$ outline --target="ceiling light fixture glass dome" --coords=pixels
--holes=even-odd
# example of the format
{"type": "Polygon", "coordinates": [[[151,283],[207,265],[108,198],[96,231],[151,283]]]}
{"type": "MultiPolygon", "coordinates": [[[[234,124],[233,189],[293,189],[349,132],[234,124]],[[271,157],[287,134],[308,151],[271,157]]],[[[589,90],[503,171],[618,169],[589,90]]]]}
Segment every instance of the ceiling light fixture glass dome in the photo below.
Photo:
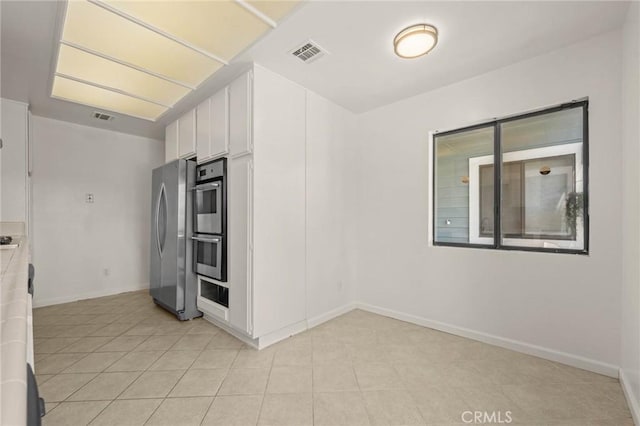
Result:
{"type": "Polygon", "coordinates": [[[416,24],[408,27],[399,32],[394,39],[394,50],[397,55],[402,58],[415,58],[426,54],[434,48],[437,43],[438,33],[436,28],[427,24],[416,24]]]}

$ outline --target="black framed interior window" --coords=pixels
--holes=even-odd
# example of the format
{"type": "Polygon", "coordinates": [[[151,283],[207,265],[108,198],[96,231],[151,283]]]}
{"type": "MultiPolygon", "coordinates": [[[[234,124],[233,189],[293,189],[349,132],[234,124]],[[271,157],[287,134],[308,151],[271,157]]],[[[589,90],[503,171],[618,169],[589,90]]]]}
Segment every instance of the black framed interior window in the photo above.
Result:
{"type": "Polygon", "coordinates": [[[588,101],[579,101],[527,114],[514,116],[460,129],[434,134],[433,146],[433,244],[438,245],[574,253],[587,254],[588,248],[588,101]]]}

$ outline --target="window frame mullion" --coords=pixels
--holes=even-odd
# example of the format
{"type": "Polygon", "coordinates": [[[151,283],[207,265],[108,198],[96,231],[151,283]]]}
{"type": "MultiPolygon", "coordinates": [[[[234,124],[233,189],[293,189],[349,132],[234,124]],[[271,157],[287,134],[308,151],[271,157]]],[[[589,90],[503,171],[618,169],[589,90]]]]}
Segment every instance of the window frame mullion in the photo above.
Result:
{"type": "Polygon", "coordinates": [[[502,245],[501,242],[501,214],[502,200],[501,191],[502,161],[502,155],[500,131],[500,125],[497,120],[493,123],[494,131],[494,242],[493,247],[496,249],[500,249],[502,245]]]}
{"type": "Polygon", "coordinates": [[[589,234],[590,230],[589,201],[589,150],[589,101],[581,101],[581,105],[583,116],[583,137],[582,156],[583,178],[583,221],[584,235],[583,252],[589,253],[589,234]]]}

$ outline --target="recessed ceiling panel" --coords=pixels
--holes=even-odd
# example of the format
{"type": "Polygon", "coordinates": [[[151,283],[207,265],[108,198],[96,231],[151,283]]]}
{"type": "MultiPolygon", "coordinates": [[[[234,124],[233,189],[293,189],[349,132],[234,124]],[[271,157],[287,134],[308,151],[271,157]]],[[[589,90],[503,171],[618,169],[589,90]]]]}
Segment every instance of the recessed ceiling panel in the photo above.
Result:
{"type": "Polygon", "coordinates": [[[288,1],[252,0],[246,2],[270,18],[275,21],[279,20],[285,16],[293,10],[299,3],[299,1],[288,1]]]}
{"type": "Polygon", "coordinates": [[[259,18],[232,0],[202,1],[160,1],[154,2],[136,1],[106,0],[103,2],[118,10],[147,23],[165,32],[173,35],[197,47],[225,60],[229,60],[266,32],[270,27],[259,18]]]}
{"type": "Polygon", "coordinates": [[[60,47],[56,73],[67,75],[79,79],[120,90],[164,105],[171,106],[188,93],[190,89],[135,69],[62,44],[60,47]]]}
{"type": "MultiPolygon", "coordinates": [[[[135,23],[122,18],[115,14],[100,7],[84,1],[69,1],[62,39],[124,62],[159,74],[195,87],[220,68],[222,64],[189,48],[177,43],[135,23]]],[[[169,2],[139,2],[147,8],[154,9],[156,4],[163,4],[169,2]]]]}
{"type": "Polygon", "coordinates": [[[139,118],[154,121],[169,108],[164,107],[116,92],[96,87],[58,76],[54,77],[52,96],[58,98],[65,100],[121,113],[139,118]]]}
{"type": "Polygon", "coordinates": [[[282,4],[271,1],[260,5],[261,9],[239,0],[180,1],[176,0],[147,1],[142,0],[67,0],[65,14],[52,90],[52,96],[137,117],[154,120],[199,86],[235,56],[275,25],[274,20],[286,13],[296,2],[287,1],[282,4]]]}

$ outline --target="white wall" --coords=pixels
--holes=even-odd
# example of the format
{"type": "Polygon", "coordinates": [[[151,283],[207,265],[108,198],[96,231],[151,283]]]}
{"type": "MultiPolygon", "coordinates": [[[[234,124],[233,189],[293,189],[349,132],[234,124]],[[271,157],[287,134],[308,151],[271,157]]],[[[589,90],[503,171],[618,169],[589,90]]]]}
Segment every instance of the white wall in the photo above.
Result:
{"type": "Polygon", "coordinates": [[[640,3],[634,1],[630,6],[623,34],[622,100],[623,104],[622,124],[623,156],[623,180],[622,184],[623,196],[623,273],[621,339],[621,380],[625,389],[636,423],[640,423],[640,214],[640,174],[638,166],[640,159],[640,25],[640,3]]]}
{"type": "Polygon", "coordinates": [[[139,289],[148,287],[151,180],[151,170],[164,162],[164,144],[160,141],[33,116],[32,120],[34,229],[33,244],[33,259],[37,274],[34,304],[39,306],[139,289]],[[84,202],[86,193],[93,193],[96,201],[92,204],[84,202]]]}
{"type": "Polygon", "coordinates": [[[311,320],[340,309],[354,301],[355,291],[355,279],[352,268],[355,262],[348,256],[347,244],[349,209],[349,200],[355,189],[355,182],[349,178],[346,166],[350,164],[349,157],[353,152],[353,132],[354,114],[312,92],[307,91],[306,105],[306,247],[307,318],[311,320]]]}
{"type": "Polygon", "coordinates": [[[584,42],[390,105],[359,116],[357,124],[361,137],[359,163],[352,166],[360,168],[358,220],[358,297],[365,303],[401,313],[441,328],[452,326],[465,333],[503,344],[613,374],[620,360],[620,324],[622,253],[621,203],[622,166],[620,123],[621,33],[612,32],[584,42]],[[428,190],[431,184],[429,173],[428,131],[452,129],[498,117],[562,103],[586,96],[590,99],[590,196],[591,229],[589,256],[515,252],[429,246],[427,237],[429,216],[428,190]]]}
{"type": "Polygon", "coordinates": [[[2,98],[0,114],[2,131],[0,135],[3,141],[1,160],[0,190],[1,194],[0,203],[0,220],[7,222],[27,222],[27,120],[28,113],[26,104],[2,98]]]}

